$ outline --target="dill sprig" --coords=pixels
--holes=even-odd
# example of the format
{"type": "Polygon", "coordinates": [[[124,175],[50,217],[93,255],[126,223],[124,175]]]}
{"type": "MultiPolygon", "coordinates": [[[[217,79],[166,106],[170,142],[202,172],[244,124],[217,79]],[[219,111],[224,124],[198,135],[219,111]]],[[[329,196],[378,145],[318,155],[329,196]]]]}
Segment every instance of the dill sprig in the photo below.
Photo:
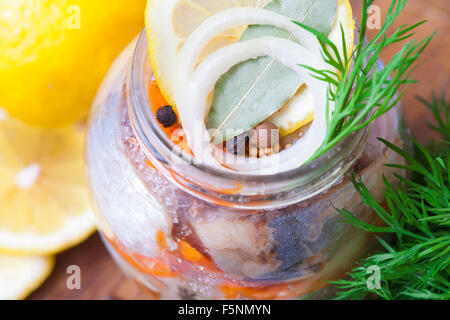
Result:
{"type": "Polygon", "coordinates": [[[405,40],[414,35],[413,31],[426,21],[419,22],[413,25],[404,25],[396,29],[389,37],[387,32],[402,11],[408,0],[393,0],[387,13],[383,26],[370,42],[365,40],[366,34],[369,8],[375,0],[363,0],[359,41],[351,55],[347,53],[347,47],[343,26],[341,30],[343,46],[342,53],[333,42],[319,32],[300,23],[297,24],[314,34],[320,42],[323,60],[336,71],[315,69],[308,66],[303,66],[312,72],[316,78],[329,84],[329,97],[327,105],[327,129],[326,138],[311,160],[318,158],[335,146],[338,142],[355,132],[367,126],[373,121],[387,112],[396,105],[403,95],[407,85],[414,82],[410,77],[416,62],[430,42],[434,34],[419,42],[414,40],[406,43],[382,69],[377,64],[381,53],[386,47],[405,40]],[[329,106],[329,101],[335,101],[334,111],[330,112],[329,106]]]}
{"type": "Polygon", "coordinates": [[[446,101],[445,92],[441,98],[437,98],[435,94],[433,94],[430,101],[427,100],[421,97],[417,97],[422,103],[430,109],[437,124],[427,123],[430,128],[443,136],[443,140],[438,141],[449,147],[448,146],[450,139],[450,104],[446,101]]]}
{"type": "Polygon", "coordinates": [[[450,187],[449,183],[450,151],[448,147],[450,134],[449,104],[443,99],[439,100],[434,97],[431,102],[423,100],[433,113],[437,124],[430,126],[444,137],[440,148],[426,148],[411,138],[415,146],[414,155],[410,155],[405,151],[384,140],[379,139],[406,160],[406,165],[389,165],[393,167],[404,169],[410,173],[409,179],[397,174],[395,186],[384,179],[384,191],[387,207],[377,202],[363,182],[352,175],[352,181],[361,198],[384,222],[386,226],[373,226],[360,220],[347,210],[343,209],[337,210],[345,217],[344,221],[369,232],[393,234],[393,243],[389,244],[381,238],[378,239],[385,251],[373,255],[363,260],[349,273],[347,278],[333,282],[339,289],[337,299],[362,299],[370,293],[375,294],[384,299],[450,299],[450,187]],[[367,285],[367,269],[372,266],[378,266],[381,277],[381,287],[377,289],[369,289],[367,285]]]}

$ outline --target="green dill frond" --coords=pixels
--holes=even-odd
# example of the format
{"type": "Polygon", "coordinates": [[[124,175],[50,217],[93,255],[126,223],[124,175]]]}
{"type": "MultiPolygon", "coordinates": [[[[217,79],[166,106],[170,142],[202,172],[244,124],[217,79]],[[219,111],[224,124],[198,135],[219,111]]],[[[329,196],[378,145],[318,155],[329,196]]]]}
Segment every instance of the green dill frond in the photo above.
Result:
{"type": "MultiPolygon", "coordinates": [[[[407,177],[397,175],[396,188],[384,178],[384,193],[386,198],[387,208],[378,203],[361,180],[352,175],[352,181],[361,198],[384,222],[384,226],[374,226],[361,221],[345,208],[338,210],[349,224],[370,232],[391,234],[394,239],[392,245],[378,237],[384,250],[363,260],[349,273],[347,278],[332,282],[339,289],[337,299],[361,299],[370,294],[374,294],[384,299],[423,299],[446,300],[450,299],[450,175],[450,149],[443,147],[439,153],[423,146],[411,137],[415,147],[414,155],[410,155],[400,148],[385,140],[379,139],[405,159],[406,165],[389,165],[393,167],[405,169],[410,173],[407,177]],[[377,289],[369,289],[367,285],[367,269],[372,266],[378,266],[381,276],[381,287],[377,289]]],[[[433,98],[431,102],[423,100],[431,109],[438,124],[435,128],[443,137],[443,145],[449,146],[450,140],[446,135],[450,126],[449,105],[445,100],[433,98]]]]}
{"type": "Polygon", "coordinates": [[[423,103],[432,113],[435,120],[436,124],[428,123],[429,127],[442,136],[443,140],[440,140],[440,142],[445,144],[445,147],[448,147],[450,139],[450,108],[449,104],[446,100],[446,96],[444,92],[441,98],[437,98],[435,94],[432,94],[430,102],[422,97],[417,97],[419,101],[423,103]]]}
{"type": "MultiPolygon", "coordinates": [[[[432,101],[420,100],[429,107],[436,120],[436,124],[430,124],[431,128],[442,135],[443,140],[438,142],[439,148],[426,148],[413,139],[414,147],[413,155],[387,141],[380,139],[386,146],[404,158],[406,165],[392,164],[388,166],[407,170],[408,176],[396,175],[396,183],[391,183],[384,177],[384,189],[385,203],[379,204],[362,180],[352,174],[352,182],[365,205],[371,208],[385,224],[379,227],[360,220],[347,209],[337,209],[347,223],[366,231],[391,235],[394,240],[392,244],[378,237],[384,251],[360,261],[345,279],[333,282],[339,288],[337,299],[361,299],[372,293],[384,299],[450,299],[450,187],[449,182],[450,152],[448,146],[450,142],[450,116],[449,105],[444,98],[438,100],[434,95],[432,101]],[[369,289],[367,271],[373,266],[378,267],[381,273],[381,287],[369,289]]],[[[370,41],[366,41],[368,10],[374,0],[363,0],[359,41],[351,55],[347,54],[344,32],[341,25],[343,52],[323,34],[302,24],[297,24],[312,33],[318,38],[322,51],[322,58],[335,72],[304,66],[314,77],[329,84],[328,100],[334,102],[334,109],[328,113],[326,139],[310,161],[322,156],[344,138],[365,127],[397,105],[408,85],[415,82],[410,78],[417,61],[436,33],[420,41],[410,40],[416,29],[426,21],[408,25],[403,25],[387,34],[407,3],[407,0],[392,0],[382,27],[370,41]],[[383,68],[379,63],[379,58],[384,49],[400,42],[406,42],[383,68]]],[[[328,101],[327,111],[331,107],[328,101]]]]}

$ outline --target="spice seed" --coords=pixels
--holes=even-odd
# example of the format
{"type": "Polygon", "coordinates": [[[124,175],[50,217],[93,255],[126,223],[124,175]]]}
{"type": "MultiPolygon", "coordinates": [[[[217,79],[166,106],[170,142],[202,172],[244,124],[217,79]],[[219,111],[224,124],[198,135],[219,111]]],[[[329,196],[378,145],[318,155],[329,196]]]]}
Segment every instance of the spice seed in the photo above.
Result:
{"type": "Polygon", "coordinates": [[[166,128],[170,127],[173,125],[177,123],[177,116],[173,109],[171,105],[165,105],[167,106],[160,107],[158,110],[156,115],[158,122],[166,128]]]}

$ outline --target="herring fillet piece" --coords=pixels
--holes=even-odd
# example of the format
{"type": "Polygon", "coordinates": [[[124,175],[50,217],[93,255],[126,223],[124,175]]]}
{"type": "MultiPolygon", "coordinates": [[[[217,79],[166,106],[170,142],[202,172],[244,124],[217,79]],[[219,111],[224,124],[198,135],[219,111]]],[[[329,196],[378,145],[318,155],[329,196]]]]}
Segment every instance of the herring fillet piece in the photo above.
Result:
{"type": "MultiPolygon", "coordinates": [[[[284,105],[297,91],[304,82],[296,72],[269,57],[262,57],[257,59],[249,60],[236,65],[220,78],[215,87],[211,108],[206,122],[207,128],[213,130],[212,140],[216,143],[227,140],[252,128],[266,119],[284,105]]],[[[274,0],[263,8],[278,13],[316,29],[325,35],[330,34],[335,17],[337,6],[337,0],[274,0]]],[[[288,39],[295,40],[289,32],[273,26],[266,26],[252,25],[242,35],[240,42],[265,36],[273,36],[288,39]]]]}

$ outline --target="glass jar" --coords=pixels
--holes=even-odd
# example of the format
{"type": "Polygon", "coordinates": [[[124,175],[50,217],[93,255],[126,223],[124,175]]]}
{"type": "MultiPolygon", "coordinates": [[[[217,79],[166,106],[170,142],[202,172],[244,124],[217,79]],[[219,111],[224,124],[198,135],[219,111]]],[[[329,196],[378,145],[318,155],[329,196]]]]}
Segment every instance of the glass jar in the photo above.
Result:
{"type": "Polygon", "coordinates": [[[345,208],[369,223],[380,223],[373,212],[364,205],[351,183],[349,172],[356,168],[372,193],[379,201],[383,201],[382,173],[391,181],[394,169],[385,167],[385,163],[396,163],[401,160],[375,138],[382,137],[396,144],[401,144],[398,110],[393,110],[368,127],[347,138],[325,155],[313,162],[295,170],[268,176],[244,176],[232,173],[224,173],[192,162],[188,155],[178,152],[159,126],[149,105],[149,84],[152,79],[152,72],[148,57],[146,36],[144,32],[118,58],[107,75],[94,103],[90,119],[86,150],[87,170],[90,180],[91,192],[99,226],[107,247],[122,269],[151,292],[154,298],[169,299],[282,299],[303,297],[326,286],[328,280],[341,278],[357,259],[366,253],[373,239],[371,235],[341,222],[342,218],[335,208],[345,208]]]}

